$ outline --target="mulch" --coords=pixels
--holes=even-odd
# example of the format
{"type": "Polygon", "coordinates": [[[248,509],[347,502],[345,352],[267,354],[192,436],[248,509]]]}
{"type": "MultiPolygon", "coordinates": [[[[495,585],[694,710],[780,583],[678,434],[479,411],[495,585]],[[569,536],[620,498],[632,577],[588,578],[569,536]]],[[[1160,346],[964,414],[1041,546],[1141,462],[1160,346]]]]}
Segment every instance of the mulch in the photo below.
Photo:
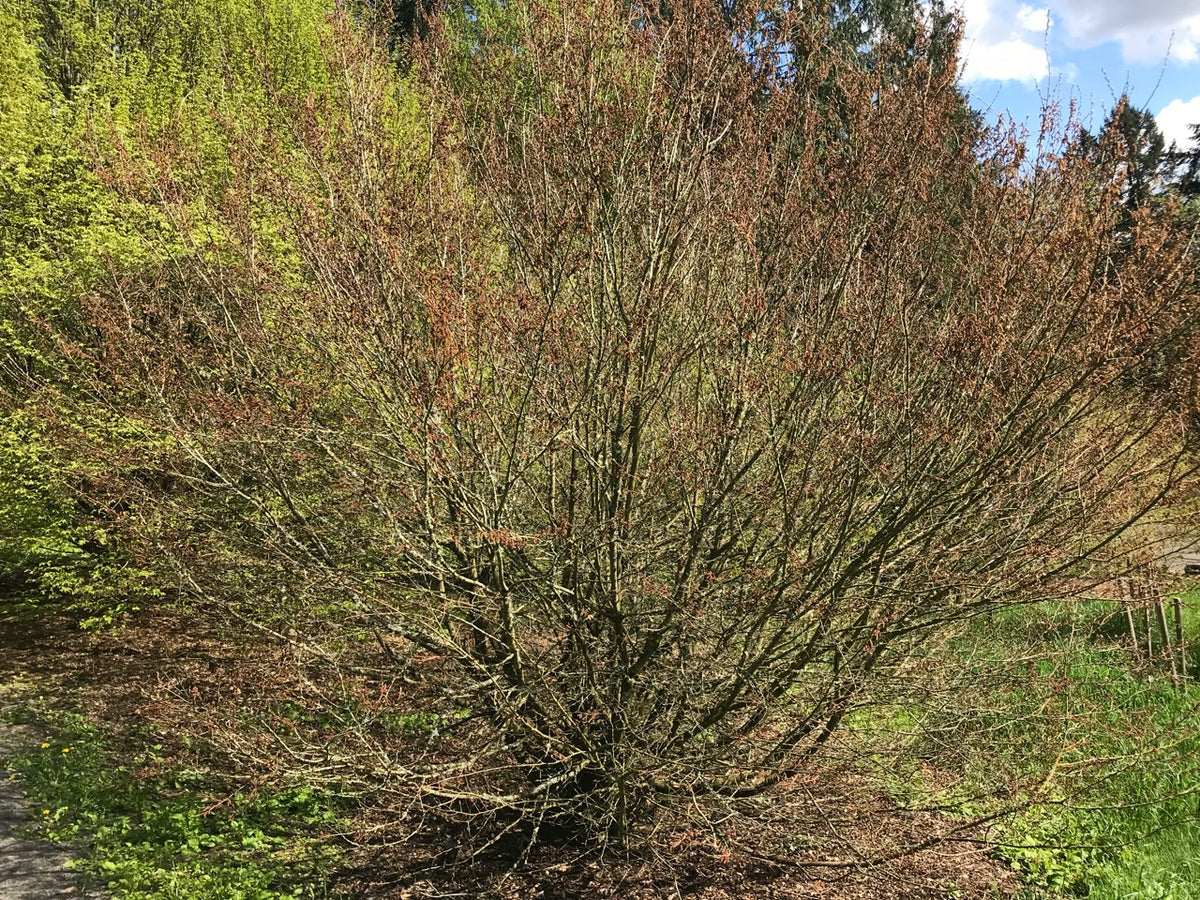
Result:
{"type": "MultiPolygon", "coordinates": [[[[519,837],[469,853],[457,824],[389,805],[386,795],[364,798],[344,832],[329,837],[346,845],[348,864],[338,875],[332,894],[357,900],[462,897],[532,900],[596,898],[727,900],[815,898],[834,900],[910,900],[1014,896],[1021,886],[1011,869],[991,856],[985,834],[941,813],[901,808],[860,772],[849,767],[823,770],[790,780],[735,815],[700,831],[693,822],[659,823],[650,851],[639,855],[587,852],[568,837],[545,839],[530,851],[519,837]]],[[[253,630],[217,610],[189,609],[136,614],[117,630],[84,634],[67,618],[0,615],[0,682],[20,678],[121,735],[151,726],[164,742],[163,765],[187,765],[218,773],[244,790],[286,779],[295,771],[295,746],[279,737],[295,727],[279,710],[321,698],[335,680],[336,693],[426,708],[431,701],[405,673],[389,680],[383,656],[352,672],[332,672],[322,660],[280,637],[253,630]]],[[[341,738],[332,730],[308,743],[336,746],[341,738]]]]}

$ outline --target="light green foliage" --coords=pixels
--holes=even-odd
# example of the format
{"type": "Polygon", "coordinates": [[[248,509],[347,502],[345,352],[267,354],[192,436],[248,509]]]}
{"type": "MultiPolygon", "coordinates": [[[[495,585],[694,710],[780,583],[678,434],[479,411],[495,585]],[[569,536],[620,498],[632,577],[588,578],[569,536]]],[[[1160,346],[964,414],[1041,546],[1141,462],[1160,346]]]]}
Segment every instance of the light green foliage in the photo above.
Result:
{"type": "Polygon", "coordinates": [[[69,499],[53,478],[33,436],[28,422],[21,415],[9,415],[0,420],[0,579],[11,581],[24,572],[37,568],[42,562],[68,554],[71,548],[66,536],[72,517],[69,499]]]}
{"type": "Polygon", "coordinates": [[[81,466],[62,460],[28,414],[15,412],[0,415],[0,581],[14,597],[58,600],[87,627],[112,624],[125,612],[161,596],[154,571],[132,563],[96,517],[82,513],[73,483],[87,476],[81,466]]]}
{"type": "Polygon", "coordinates": [[[0,293],[8,342],[27,355],[34,349],[15,332],[20,316],[65,315],[97,280],[137,269],[171,249],[170,228],[153,211],[152,183],[173,180],[201,201],[224,186],[229,163],[227,133],[252,130],[278,114],[277,94],[301,96],[328,77],[321,50],[326,8],[319,0],[128,3],[109,0],[10,0],[0,7],[0,36],[8,52],[0,68],[0,293]]]}
{"type": "Polygon", "coordinates": [[[117,900],[272,900],[324,897],[326,877],[337,858],[337,851],[317,839],[318,831],[336,818],[334,799],[321,791],[305,787],[257,791],[252,794],[223,791],[199,772],[182,769],[162,756],[162,747],[147,739],[119,750],[111,740],[76,714],[54,713],[50,718],[50,734],[40,746],[12,761],[32,804],[36,832],[55,841],[86,841],[88,852],[81,866],[104,882],[117,900]]]}
{"type": "Polygon", "coordinates": [[[27,152],[30,135],[37,131],[41,122],[49,112],[39,71],[37,53],[24,34],[20,22],[7,6],[0,6],[0,45],[5,46],[5,53],[0,56],[0,162],[6,164],[21,157],[27,152]]]}
{"type": "Polygon", "coordinates": [[[42,76],[32,39],[9,5],[0,6],[0,41],[13,51],[0,66],[0,193],[0,349],[8,357],[5,375],[0,384],[11,387],[12,374],[30,374],[34,366],[45,365],[49,356],[39,344],[32,324],[48,316],[74,318],[69,308],[84,288],[103,271],[105,260],[121,254],[122,232],[87,165],[71,138],[71,111],[42,76]]]}
{"type": "MultiPolygon", "coordinates": [[[[230,238],[206,224],[203,209],[229,187],[231,142],[275,127],[276,139],[286,136],[277,97],[304,95],[328,79],[322,43],[328,32],[327,5],[319,0],[169,0],[163,3],[86,0],[0,0],[0,237],[0,556],[0,578],[65,600],[88,621],[99,624],[152,595],[152,572],[127,560],[107,525],[77,502],[81,480],[104,456],[125,458],[149,436],[112,426],[88,398],[85,355],[100,337],[86,309],[86,298],[100,283],[155,275],[194,246],[217,251],[230,238]],[[198,225],[169,220],[157,208],[164,187],[189,197],[198,225]],[[70,448],[42,424],[49,411],[75,435],[70,448]]],[[[255,227],[266,249],[286,261],[271,210],[260,210],[255,227]]]]}
{"type": "Polygon", "coordinates": [[[96,108],[103,103],[121,110],[115,115],[130,123],[161,125],[186,105],[233,111],[237,108],[263,107],[269,90],[302,93],[324,69],[318,47],[328,5],[318,0],[213,0],[128,3],[117,0],[19,0],[24,18],[40,46],[43,70],[62,98],[96,108]]]}

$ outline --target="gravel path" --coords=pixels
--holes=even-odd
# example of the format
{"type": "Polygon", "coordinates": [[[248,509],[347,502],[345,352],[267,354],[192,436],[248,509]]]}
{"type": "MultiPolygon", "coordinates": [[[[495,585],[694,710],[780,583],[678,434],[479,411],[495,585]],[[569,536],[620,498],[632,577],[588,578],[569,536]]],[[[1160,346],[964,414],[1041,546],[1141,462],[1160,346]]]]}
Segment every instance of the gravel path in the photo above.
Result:
{"type": "MultiPolygon", "coordinates": [[[[0,900],[51,900],[58,897],[87,898],[91,900],[101,900],[103,895],[85,889],[79,875],[64,867],[71,856],[63,847],[44,841],[30,839],[24,835],[30,820],[30,809],[21,791],[20,782],[8,768],[0,764],[0,900]]],[[[36,739],[26,728],[0,723],[0,763],[16,750],[28,746],[36,739]]]]}
{"type": "Polygon", "coordinates": [[[1165,567],[1170,574],[1178,575],[1187,574],[1194,574],[1196,569],[1200,569],[1200,539],[1190,538],[1192,539],[1178,539],[1168,545],[1168,552],[1164,560],[1165,567]]]}

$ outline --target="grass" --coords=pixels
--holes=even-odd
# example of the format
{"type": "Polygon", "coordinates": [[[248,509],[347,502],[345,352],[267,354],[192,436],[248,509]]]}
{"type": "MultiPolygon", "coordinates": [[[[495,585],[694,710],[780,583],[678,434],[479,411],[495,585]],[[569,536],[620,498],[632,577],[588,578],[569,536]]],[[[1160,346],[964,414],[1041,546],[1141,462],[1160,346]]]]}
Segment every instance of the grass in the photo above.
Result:
{"type": "MultiPolygon", "coordinates": [[[[1109,600],[1013,608],[976,623],[938,657],[946,672],[941,688],[921,704],[867,711],[850,725],[863,739],[902,753],[899,759],[889,753],[866,763],[869,771],[901,807],[956,809],[964,818],[1009,811],[992,833],[998,857],[1010,864],[1026,882],[1022,900],[1084,896],[1098,900],[1200,900],[1200,653],[1191,653],[1190,678],[1176,688],[1166,665],[1138,667],[1130,655],[1123,616],[1109,600]]],[[[1185,638],[1200,647],[1200,590],[1183,594],[1185,638]]]]}
{"type": "MultiPolygon", "coordinates": [[[[1200,900],[1200,727],[1200,686],[1193,681],[1174,688],[1165,670],[1134,671],[1124,648],[1112,638],[1112,603],[1077,603],[1011,611],[991,623],[962,648],[970,659],[1002,665],[1004,659],[1039,657],[1022,676],[1025,687],[992,697],[992,710],[1007,720],[1007,730],[990,731],[994,742],[973,747],[966,768],[988,769],[991,778],[1015,777],[1038,784],[1029,806],[1005,826],[999,853],[1024,875],[1030,898],[1072,895],[1109,900],[1156,898],[1163,900],[1200,900]],[[1011,749],[1008,757],[996,751],[996,738],[1011,749]]],[[[1185,635],[1193,640],[1200,636],[1200,589],[1185,595],[1185,635]]]]}
{"type": "Polygon", "coordinates": [[[34,832],[50,840],[75,842],[87,849],[78,865],[105,883],[116,900],[274,900],[326,897],[329,875],[338,863],[339,852],[325,837],[338,814],[336,798],[305,787],[240,792],[161,756],[162,746],[146,735],[132,745],[114,740],[77,714],[24,709],[9,718],[32,720],[45,731],[45,741],[10,760],[34,808],[34,832]]]}

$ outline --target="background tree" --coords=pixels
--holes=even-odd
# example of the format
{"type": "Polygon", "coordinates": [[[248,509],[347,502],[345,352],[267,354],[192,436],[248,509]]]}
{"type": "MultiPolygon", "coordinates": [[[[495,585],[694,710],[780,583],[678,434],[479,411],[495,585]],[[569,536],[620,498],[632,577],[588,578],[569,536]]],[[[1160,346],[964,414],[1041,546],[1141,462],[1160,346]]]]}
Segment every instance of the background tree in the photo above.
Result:
{"type": "MultiPolygon", "coordinates": [[[[1164,140],[1153,116],[1148,110],[1138,110],[1131,103],[1127,95],[1121,95],[1106,120],[1100,138],[1082,129],[1080,136],[1080,148],[1095,160],[1096,165],[1124,183],[1120,200],[1130,214],[1148,205],[1155,194],[1163,187],[1164,165],[1167,160],[1164,140]]],[[[1131,219],[1127,215],[1123,221],[1127,227],[1131,219]]]]}
{"type": "Polygon", "coordinates": [[[1172,145],[1170,156],[1170,163],[1175,175],[1175,184],[1182,195],[1188,199],[1200,195],[1200,124],[1191,125],[1192,135],[1190,148],[1184,149],[1172,145]]]}

